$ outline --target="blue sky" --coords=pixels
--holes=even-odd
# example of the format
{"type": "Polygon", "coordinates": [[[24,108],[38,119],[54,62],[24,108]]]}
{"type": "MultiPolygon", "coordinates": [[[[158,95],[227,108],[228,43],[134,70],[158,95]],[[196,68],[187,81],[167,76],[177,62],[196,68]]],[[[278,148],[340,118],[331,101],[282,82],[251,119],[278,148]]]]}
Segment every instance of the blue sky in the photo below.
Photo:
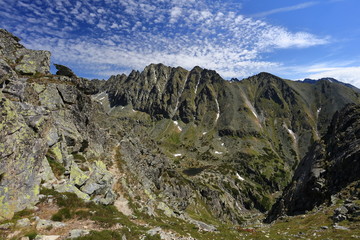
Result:
{"type": "Polygon", "coordinates": [[[52,62],[65,65],[73,69],[76,74],[83,77],[106,79],[111,75],[122,73],[129,73],[132,69],[141,70],[151,63],[163,63],[174,67],[181,66],[190,70],[196,65],[217,71],[226,79],[233,77],[244,78],[262,71],[266,71],[284,78],[293,79],[333,77],[360,87],[360,18],[358,12],[360,8],[360,0],[320,0],[316,1],[256,0],[115,0],[0,0],[0,26],[20,37],[26,47],[34,49],[44,49],[52,52],[52,62]]]}

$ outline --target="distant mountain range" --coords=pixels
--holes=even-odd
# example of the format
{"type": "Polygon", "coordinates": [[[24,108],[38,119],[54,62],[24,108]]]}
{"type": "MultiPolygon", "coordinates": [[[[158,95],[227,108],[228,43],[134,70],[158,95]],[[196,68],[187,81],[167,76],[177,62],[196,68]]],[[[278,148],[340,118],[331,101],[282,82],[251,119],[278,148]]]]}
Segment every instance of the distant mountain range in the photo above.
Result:
{"type": "Polygon", "coordinates": [[[356,89],[354,90],[359,90],[358,88],[348,83],[345,83],[337,80],[333,78],[323,78],[316,80],[307,78],[301,81],[300,79],[299,82],[301,82],[315,84],[317,83],[315,82],[322,81],[326,81],[339,83],[351,88],[356,89]]]}

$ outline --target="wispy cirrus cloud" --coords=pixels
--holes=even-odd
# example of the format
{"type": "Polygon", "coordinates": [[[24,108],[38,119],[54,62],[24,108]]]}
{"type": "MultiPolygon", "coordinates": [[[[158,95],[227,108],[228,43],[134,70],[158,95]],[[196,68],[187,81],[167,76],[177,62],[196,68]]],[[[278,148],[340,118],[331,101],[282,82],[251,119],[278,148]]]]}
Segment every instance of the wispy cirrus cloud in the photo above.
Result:
{"type": "Polygon", "coordinates": [[[292,32],[282,27],[269,24],[267,22],[246,17],[234,11],[233,7],[227,7],[223,1],[195,0],[121,0],[90,0],[86,1],[74,0],[60,0],[53,2],[47,0],[39,1],[21,0],[17,1],[9,0],[1,0],[0,5],[0,15],[4,27],[24,39],[25,45],[30,48],[51,50],[53,56],[53,60],[72,67],[82,75],[92,77],[109,77],[108,74],[118,70],[127,72],[131,69],[140,69],[151,63],[162,63],[173,66],[182,66],[189,69],[197,65],[216,70],[225,77],[244,77],[258,71],[264,71],[281,65],[281,63],[263,60],[263,54],[277,49],[302,48],[326,44],[330,41],[327,37],[321,37],[305,32],[292,32]]]}
{"type": "Polygon", "coordinates": [[[263,17],[274,14],[284,12],[286,12],[298,10],[310,7],[315,5],[319,3],[320,2],[313,1],[309,1],[311,2],[307,2],[291,6],[279,8],[273,9],[271,10],[258,13],[252,15],[252,17],[263,17]]]}

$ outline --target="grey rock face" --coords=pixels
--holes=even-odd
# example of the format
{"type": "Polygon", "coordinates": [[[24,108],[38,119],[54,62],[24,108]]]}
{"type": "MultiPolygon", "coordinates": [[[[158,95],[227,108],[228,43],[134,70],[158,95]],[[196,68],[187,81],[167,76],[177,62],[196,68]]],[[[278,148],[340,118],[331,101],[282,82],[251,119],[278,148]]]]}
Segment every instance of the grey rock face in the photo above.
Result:
{"type": "Polygon", "coordinates": [[[98,161],[93,165],[93,169],[88,178],[85,182],[80,189],[83,192],[89,195],[93,196],[95,202],[107,205],[114,203],[115,199],[116,199],[116,195],[111,189],[113,182],[113,176],[107,169],[103,162],[98,161]]]}
{"type": "Polygon", "coordinates": [[[38,138],[38,133],[36,133],[27,125],[25,120],[17,111],[16,105],[4,97],[0,91],[0,103],[1,107],[0,110],[1,114],[0,119],[0,157],[2,160],[0,163],[0,169],[1,180],[0,193],[2,197],[0,199],[1,212],[0,217],[10,218],[15,211],[19,211],[31,206],[36,203],[39,190],[40,179],[38,173],[41,166],[41,161],[46,152],[46,143],[38,138]]]}
{"type": "Polygon", "coordinates": [[[19,73],[24,74],[33,75],[37,73],[48,74],[50,73],[50,58],[51,54],[47,51],[43,51],[31,50],[25,48],[19,43],[20,39],[14,36],[5,30],[0,28],[0,54],[3,60],[5,57],[8,62],[16,65],[14,70],[18,71],[19,73]]]}
{"type": "Polygon", "coordinates": [[[39,51],[25,49],[21,49],[16,52],[17,59],[21,59],[15,68],[15,70],[21,73],[22,74],[29,75],[33,75],[37,73],[49,74],[50,72],[50,59],[51,55],[50,52],[46,51],[39,51]]]}
{"type": "Polygon", "coordinates": [[[5,223],[0,225],[0,230],[7,230],[14,226],[14,223],[5,223]]]}
{"type": "Polygon", "coordinates": [[[31,224],[29,219],[28,218],[24,218],[22,219],[21,219],[16,222],[16,226],[22,228],[24,228],[30,226],[30,224],[31,224]]]}
{"type": "Polygon", "coordinates": [[[36,228],[38,230],[46,229],[51,228],[61,228],[66,226],[66,224],[65,223],[57,222],[49,220],[40,219],[37,223],[36,228]]]}
{"type": "Polygon", "coordinates": [[[88,235],[91,232],[88,230],[78,229],[74,229],[69,232],[69,237],[67,238],[71,239],[80,237],[88,235]]]}
{"type": "Polygon", "coordinates": [[[25,48],[19,43],[20,39],[19,38],[13,35],[4,29],[0,29],[0,53],[2,56],[6,56],[7,60],[13,63],[15,62],[17,58],[16,55],[16,51],[19,49],[25,48]]]}
{"type": "Polygon", "coordinates": [[[60,236],[58,235],[37,235],[35,239],[36,240],[56,240],[60,238],[60,236]]]}

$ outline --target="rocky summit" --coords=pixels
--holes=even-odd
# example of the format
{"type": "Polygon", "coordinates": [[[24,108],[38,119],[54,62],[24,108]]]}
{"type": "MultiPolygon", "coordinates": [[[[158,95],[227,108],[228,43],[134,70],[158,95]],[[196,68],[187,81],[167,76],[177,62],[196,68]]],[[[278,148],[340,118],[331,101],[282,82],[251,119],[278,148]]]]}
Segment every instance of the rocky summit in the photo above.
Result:
{"type": "Polygon", "coordinates": [[[57,74],[50,74],[50,52],[26,49],[17,37],[1,28],[0,36],[0,239],[236,239],[339,239],[360,237],[360,187],[359,182],[358,139],[360,115],[360,89],[333,79],[290,81],[264,72],[240,81],[236,79],[224,80],[216,71],[195,67],[190,71],[180,67],[175,68],[159,64],[150,64],[141,72],[133,70],[128,76],[124,74],[112,76],[107,80],[90,80],[79,77],[67,66],[56,64],[57,74]]]}

